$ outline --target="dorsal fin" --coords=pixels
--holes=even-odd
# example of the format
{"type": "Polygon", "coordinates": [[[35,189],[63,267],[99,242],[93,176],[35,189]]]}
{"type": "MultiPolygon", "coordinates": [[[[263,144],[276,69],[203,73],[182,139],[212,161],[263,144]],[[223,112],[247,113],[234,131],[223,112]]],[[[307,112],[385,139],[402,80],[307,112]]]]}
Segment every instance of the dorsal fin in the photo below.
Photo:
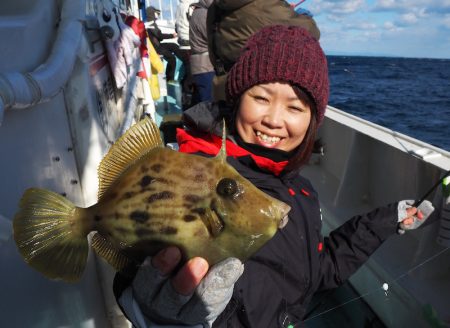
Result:
{"type": "Polygon", "coordinates": [[[125,170],[136,161],[147,153],[152,149],[158,147],[164,147],[159,130],[155,123],[150,118],[146,117],[134,125],[115,142],[102,160],[98,169],[99,185],[98,198],[100,198],[104,193],[125,170]]]}
{"type": "Polygon", "coordinates": [[[216,156],[217,159],[223,162],[227,161],[226,160],[227,155],[226,148],[226,127],[225,120],[223,120],[222,137],[222,144],[221,148],[216,156]]]}

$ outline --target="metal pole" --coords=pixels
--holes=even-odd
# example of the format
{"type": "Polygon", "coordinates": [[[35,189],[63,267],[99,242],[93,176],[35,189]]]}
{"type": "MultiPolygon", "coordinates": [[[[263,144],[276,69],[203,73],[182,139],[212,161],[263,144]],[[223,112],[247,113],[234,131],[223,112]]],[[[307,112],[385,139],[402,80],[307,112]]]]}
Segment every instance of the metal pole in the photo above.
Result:
{"type": "Polygon", "coordinates": [[[159,8],[157,9],[161,10],[161,20],[164,19],[163,11],[162,2],[163,1],[159,0],[159,8]]]}
{"type": "Polygon", "coordinates": [[[170,8],[171,18],[171,22],[175,21],[174,20],[173,11],[173,5],[172,0],[170,0],[170,8]]]}

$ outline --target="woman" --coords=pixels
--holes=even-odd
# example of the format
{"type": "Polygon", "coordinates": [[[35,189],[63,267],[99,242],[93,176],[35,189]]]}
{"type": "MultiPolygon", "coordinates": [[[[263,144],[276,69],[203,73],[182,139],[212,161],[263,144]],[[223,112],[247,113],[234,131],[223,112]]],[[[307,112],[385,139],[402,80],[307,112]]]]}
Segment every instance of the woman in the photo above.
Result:
{"type": "Polygon", "coordinates": [[[215,155],[220,146],[211,135],[219,134],[221,117],[226,117],[230,131],[227,143],[228,160],[241,174],[265,192],[291,205],[288,224],[248,260],[243,267],[239,260],[229,259],[218,264],[209,270],[205,260],[198,258],[191,259],[177,271],[181,253],[171,246],[144,263],[128,289],[119,299],[129,317],[139,326],[136,315],[143,317],[142,326],[152,326],[149,321],[164,324],[187,324],[192,326],[235,327],[286,327],[290,324],[300,324],[314,292],[337,287],[356,271],[389,236],[396,234],[400,223],[401,229],[415,228],[428,217],[432,210],[430,203],[424,203],[423,212],[407,206],[405,201],[379,208],[370,213],[352,218],[325,238],[321,234],[321,216],[318,196],[309,181],[299,174],[299,170],[309,159],[317,130],[323,119],[328,99],[328,75],[326,58],[318,42],[305,30],[298,27],[273,26],[264,28],[250,38],[240,57],[230,71],[227,82],[227,96],[232,104],[230,112],[216,105],[200,104],[185,112],[184,117],[187,130],[179,130],[178,137],[181,151],[215,155]]]}

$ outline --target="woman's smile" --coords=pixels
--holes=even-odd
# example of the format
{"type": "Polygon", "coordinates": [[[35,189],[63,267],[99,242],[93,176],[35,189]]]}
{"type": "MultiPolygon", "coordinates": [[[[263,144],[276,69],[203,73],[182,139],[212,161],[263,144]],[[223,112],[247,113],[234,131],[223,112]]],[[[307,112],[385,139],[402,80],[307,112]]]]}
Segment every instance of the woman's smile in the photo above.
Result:
{"type": "Polygon", "coordinates": [[[281,138],[277,136],[271,136],[260,131],[256,131],[256,134],[258,142],[261,145],[270,148],[276,148],[276,147],[279,143],[281,140],[281,138]]]}

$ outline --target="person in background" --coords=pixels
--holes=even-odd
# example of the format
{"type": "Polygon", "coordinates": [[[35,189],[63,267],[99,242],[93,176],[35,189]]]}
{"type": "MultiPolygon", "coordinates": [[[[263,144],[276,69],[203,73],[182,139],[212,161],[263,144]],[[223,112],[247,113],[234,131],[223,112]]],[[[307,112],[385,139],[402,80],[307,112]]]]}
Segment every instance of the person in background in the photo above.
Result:
{"type": "Polygon", "coordinates": [[[228,72],[235,62],[249,37],[262,28],[266,26],[279,24],[290,26],[298,26],[307,29],[315,39],[319,40],[320,36],[320,32],[312,16],[297,13],[286,1],[281,0],[214,0],[208,11],[207,26],[210,58],[216,72],[214,79],[213,95],[215,100],[226,100],[225,88],[226,76],[228,72]]]}
{"type": "Polygon", "coordinates": [[[198,0],[179,0],[178,7],[177,5],[175,24],[175,29],[178,35],[178,43],[181,49],[189,49],[190,46],[189,41],[189,17],[192,13],[191,4],[198,2],[198,0]]]}
{"type": "Polygon", "coordinates": [[[213,0],[199,0],[198,3],[192,4],[193,10],[189,19],[190,21],[189,34],[190,36],[189,41],[191,50],[190,63],[192,78],[194,87],[191,105],[194,105],[200,102],[212,100],[212,81],[215,74],[214,69],[209,57],[208,48],[208,44],[206,27],[207,11],[213,0]]]}
{"type": "Polygon", "coordinates": [[[176,57],[183,61],[184,55],[180,50],[177,44],[172,42],[162,43],[163,39],[172,39],[177,37],[177,33],[162,33],[157,24],[155,23],[160,16],[160,10],[152,6],[146,8],[147,21],[149,24],[147,28],[147,31],[149,38],[157,53],[163,56],[163,58],[167,61],[166,72],[166,78],[167,82],[172,83],[174,82],[176,66],[176,57]]]}
{"type": "Polygon", "coordinates": [[[152,258],[148,258],[138,269],[135,277],[126,279],[119,274],[115,278],[116,296],[127,316],[139,327],[189,326],[194,327],[277,327],[300,326],[312,297],[315,292],[335,288],[347,280],[388,238],[406,230],[417,228],[427,219],[434,209],[429,201],[424,202],[416,209],[406,200],[386,205],[366,214],[353,217],[325,237],[321,233],[322,223],[319,196],[310,182],[301,173],[311,154],[317,130],[324,118],[329,92],[327,61],[318,41],[301,27],[276,25],[264,28],[250,37],[245,47],[228,73],[226,84],[227,106],[221,103],[202,102],[183,113],[185,128],[178,130],[177,139],[182,152],[215,156],[221,147],[222,119],[226,121],[228,134],[226,142],[228,161],[242,175],[263,191],[291,206],[288,224],[243,264],[238,259],[228,258],[209,269],[206,260],[196,257],[182,264],[180,250],[174,246],[166,248],[152,258]]]}

